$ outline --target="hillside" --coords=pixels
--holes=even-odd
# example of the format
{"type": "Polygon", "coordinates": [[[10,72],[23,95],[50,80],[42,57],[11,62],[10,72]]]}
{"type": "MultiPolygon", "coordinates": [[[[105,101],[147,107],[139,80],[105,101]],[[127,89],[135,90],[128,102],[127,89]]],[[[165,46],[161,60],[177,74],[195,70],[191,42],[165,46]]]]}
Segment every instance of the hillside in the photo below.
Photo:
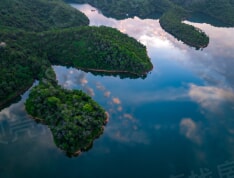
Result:
{"type": "Polygon", "coordinates": [[[29,40],[26,36],[26,31],[42,31],[51,29],[66,28],[64,27],[89,25],[89,20],[85,15],[59,0],[1,0],[0,3],[0,43],[0,94],[0,108],[11,100],[16,98],[31,86],[35,79],[38,79],[42,77],[44,69],[51,65],[49,61],[45,58],[46,53],[41,53],[40,57],[33,52],[31,47],[29,47],[32,42],[37,44],[37,41],[29,40]]]}
{"type": "Polygon", "coordinates": [[[115,73],[130,73],[139,76],[146,75],[153,67],[148,56],[146,52],[146,47],[132,38],[125,34],[124,34],[113,28],[101,26],[102,27],[85,27],[62,30],[56,31],[52,31],[47,33],[43,33],[43,37],[39,35],[38,39],[42,45],[34,48],[38,49],[42,46],[41,50],[46,52],[48,59],[52,64],[56,64],[72,66],[78,68],[84,69],[88,71],[105,71],[115,73]],[[56,45],[56,48],[53,47],[56,45]]]}
{"type": "Polygon", "coordinates": [[[0,28],[13,28],[22,29],[28,31],[42,31],[51,29],[72,27],[77,26],[86,25],[90,24],[88,18],[82,13],[59,0],[1,0],[0,5],[0,28]]]}

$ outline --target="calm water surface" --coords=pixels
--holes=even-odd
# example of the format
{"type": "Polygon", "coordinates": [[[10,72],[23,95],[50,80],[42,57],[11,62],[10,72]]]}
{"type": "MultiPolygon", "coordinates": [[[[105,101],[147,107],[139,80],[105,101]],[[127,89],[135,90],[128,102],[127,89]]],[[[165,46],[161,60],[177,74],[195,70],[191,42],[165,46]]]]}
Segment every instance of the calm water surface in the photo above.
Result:
{"type": "Polygon", "coordinates": [[[144,177],[153,178],[186,177],[197,178],[201,177],[220,178],[227,176],[234,178],[234,102],[234,28],[218,28],[207,24],[191,23],[204,30],[210,37],[210,43],[208,47],[198,51],[183,44],[162,30],[157,20],[133,18],[119,21],[114,19],[104,17],[98,10],[88,5],[72,5],[84,12],[90,18],[90,25],[98,26],[103,25],[114,27],[145,44],[154,67],[153,71],[144,79],[120,79],[120,77],[106,76],[97,76],[74,69],[60,66],[53,66],[60,84],[69,89],[82,89],[90,95],[108,111],[111,116],[110,121],[106,127],[103,135],[95,141],[92,149],[87,152],[82,153],[79,157],[69,158],[54,145],[50,131],[46,126],[36,123],[27,116],[23,104],[28,95],[28,91],[23,95],[21,101],[10,106],[0,112],[0,178],[46,177],[87,178],[139,178],[144,177]]]}

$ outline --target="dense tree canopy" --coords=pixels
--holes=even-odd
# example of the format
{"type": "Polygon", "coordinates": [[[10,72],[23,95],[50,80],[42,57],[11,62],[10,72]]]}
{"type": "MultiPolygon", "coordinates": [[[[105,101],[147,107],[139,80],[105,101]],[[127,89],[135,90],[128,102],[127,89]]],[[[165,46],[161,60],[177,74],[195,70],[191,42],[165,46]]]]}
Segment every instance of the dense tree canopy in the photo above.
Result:
{"type": "Polygon", "coordinates": [[[0,24],[0,56],[0,108],[10,100],[18,96],[32,85],[34,80],[43,78],[43,70],[53,64],[68,65],[85,70],[99,72],[103,71],[108,72],[121,72],[130,73],[137,76],[142,76],[152,69],[152,65],[147,55],[145,47],[134,39],[127,36],[114,29],[105,27],[93,27],[83,26],[88,24],[88,20],[86,16],[80,12],[65,4],[59,0],[9,0],[11,1],[4,0],[0,2],[1,11],[0,14],[1,19],[0,24]],[[64,28],[70,26],[74,28],[64,28]],[[31,21],[28,24],[27,20],[31,21]]]}
{"type": "Polygon", "coordinates": [[[45,78],[42,79],[38,86],[34,87],[31,91],[29,97],[26,102],[26,109],[29,114],[38,121],[48,125],[52,132],[54,139],[56,145],[67,153],[68,156],[73,156],[78,154],[82,151],[88,150],[91,146],[95,138],[102,134],[103,128],[107,121],[107,115],[103,109],[85,93],[79,90],[73,90],[73,91],[65,89],[58,85],[55,79],[54,71],[50,68],[48,68],[45,73],[46,73],[45,78]]]}
{"type": "Polygon", "coordinates": [[[48,58],[52,64],[59,64],[72,66],[83,69],[96,71],[100,70],[110,72],[124,72],[133,74],[139,76],[147,74],[152,68],[152,65],[148,56],[147,55],[145,46],[125,34],[120,33],[119,31],[113,28],[101,26],[102,27],[83,27],[79,28],[62,30],[45,33],[43,33],[43,37],[39,37],[40,42],[42,45],[42,51],[46,51],[48,58]],[[56,48],[53,47],[56,45],[56,48]]]}
{"type": "Polygon", "coordinates": [[[88,25],[89,21],[87,17],[82,13],[59,0],[0,0],[0,27],[7,27],[21,29],[29,31],[42,31],[52,29],[58,29],[64,28],[84,25],[88,25]]]}
{"type": "Polygon", "coordinates": [[[179,40],[180,40],[189,45],[197,48],[198,49],[203,48],[207,46],[209,42],[209,37],[203,32],[199,29],[187,24],[183,23],[181,23],[181,19],[182,19],[187,16],[187,13],[182,9],[178,7],[175,7],[163,14],[163,15],[160,19],[160,23],[162,27],[165,31],[167,31],[177,38],[179,40]]]}

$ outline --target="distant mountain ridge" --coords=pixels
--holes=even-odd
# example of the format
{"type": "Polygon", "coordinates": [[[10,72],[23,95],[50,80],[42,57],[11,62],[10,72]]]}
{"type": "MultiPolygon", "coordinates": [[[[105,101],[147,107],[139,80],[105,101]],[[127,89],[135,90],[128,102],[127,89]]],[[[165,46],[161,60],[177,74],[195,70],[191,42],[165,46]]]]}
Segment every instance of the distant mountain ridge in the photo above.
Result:
{"type": "Polygon", "coordinates": [[[126,18],[130,16],[138,16],[142,18],[151,18],[161,13],[161,15],[173,7],[179,7],[191,13],[194,12],[200,12],[211,17],[220,21],[227,26],[234,26],[234,0],[143,0],[145,1],[139,0],[120,0],[116,1],[112,0],[113,1],[103,0],[64,0],[65,2],[82,3],[88,3],[100,9],[105,15],[120,19],[126,18]],[[125,15],[128,14],[128,16],[125,15]]]}

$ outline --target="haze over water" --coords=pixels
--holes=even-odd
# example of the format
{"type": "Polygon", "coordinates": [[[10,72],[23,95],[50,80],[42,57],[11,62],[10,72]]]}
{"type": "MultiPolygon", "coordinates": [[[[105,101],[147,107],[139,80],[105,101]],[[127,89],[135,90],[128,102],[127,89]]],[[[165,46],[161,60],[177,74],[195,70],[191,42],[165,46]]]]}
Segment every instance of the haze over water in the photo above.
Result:
{"type": "Polygon", "coordinates": [[[36,123],[27,116],[23,104],[28,93],[23,94],[23,100],[6,108],[0,112],[0,177],[7,178],[18,177],[78,177],[82,178],[105,177],[117,178],[121,177],[128,178],[154,177],[167,178],[175,176],[180,177],[188,177],[194,175],[200,176],[204,174],[213,178],[218,178],[223,176],[222,170],[224,165],[229,169],[234,167],[234,74],[233,70],[234,62],[234,28],[218,28],[207,24],[191,23],[206,32],[210,38],[210,44],[204,50],[196,50],[187,46],[162,30],[157,20],[133,18],[122,20],[117,20],[105,17],[94,8],[88,5],[77,5],[71,5],[79,9],[89,17],[91,25],[97,26],[102,25],[114,27],[136,39],[147,46],[148,53],[154,66],[153,71],[144,79],[122,79],[112,76],[97,76],[74,69],[60,66],[53,66],[60,84],[69,89],[82,89],[90,95],[110,113],[110,121],[107,125],[103,134],[95,141],[92,149],[75,158],[69,158],[55,146],[49,129],[45,126],[36,123]]]}

